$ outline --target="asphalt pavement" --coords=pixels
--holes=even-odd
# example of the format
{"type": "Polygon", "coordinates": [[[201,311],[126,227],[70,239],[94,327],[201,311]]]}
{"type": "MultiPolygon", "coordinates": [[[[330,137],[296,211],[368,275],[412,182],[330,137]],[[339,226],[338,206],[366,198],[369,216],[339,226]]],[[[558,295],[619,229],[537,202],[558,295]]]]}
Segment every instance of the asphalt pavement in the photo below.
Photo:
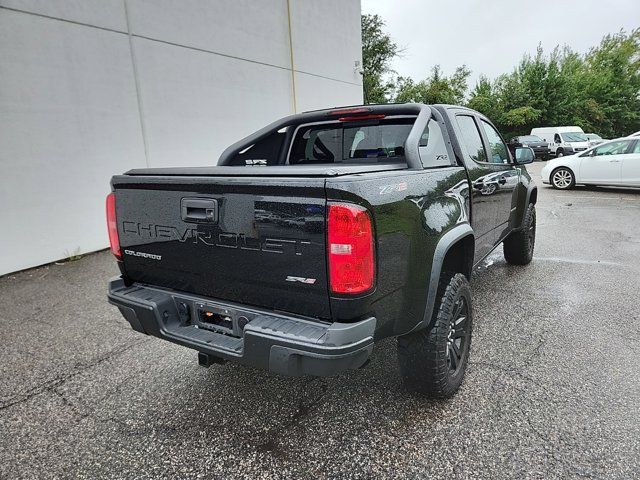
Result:
{"type": "MultiPolygon", "coordinates": [[[[233,364],[200,368],[194,351],[136,333],[106,300],[106,280],[118,272],[109,252],[99,252],[62,265],[51,265],[0,278],[0,479],[39,478],[499,478],[640,478],[640,191],[596,188],[556,191],[539,183],[538,231],[534,261],[527,267],[508,266],[500,248],[473,272],[474,330],[468,374],[458,395],[447,401],[430,401],[404,391],[400,383],[394,340],[378,344],[369,367],[330,378],[287,378],[233,364]]],[[[537,178],[542,163],[528,167],[537,178]]]]}

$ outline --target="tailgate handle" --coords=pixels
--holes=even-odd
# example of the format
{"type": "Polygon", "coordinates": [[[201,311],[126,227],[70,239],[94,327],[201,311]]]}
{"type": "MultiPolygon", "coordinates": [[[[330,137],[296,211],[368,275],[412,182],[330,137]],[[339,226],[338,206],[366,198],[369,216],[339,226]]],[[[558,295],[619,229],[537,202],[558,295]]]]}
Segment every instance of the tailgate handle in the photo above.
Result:
{"type": "Polygon", "coordinates": [[[214,199],[188,198],[183,198],[181,201],[181,214],[182,220],[186,222],[205,223],[218,223],[218,202],[214,199]]]}

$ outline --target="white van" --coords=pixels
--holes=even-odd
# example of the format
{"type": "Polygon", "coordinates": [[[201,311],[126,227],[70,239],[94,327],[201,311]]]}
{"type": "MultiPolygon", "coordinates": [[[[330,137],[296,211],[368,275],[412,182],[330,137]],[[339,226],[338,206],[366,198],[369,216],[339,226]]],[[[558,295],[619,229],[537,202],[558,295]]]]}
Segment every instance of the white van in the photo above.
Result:
{"type": "Polygon", "coordinates": [[[550,154],[559,157],[565,155],[569,155],[583,151],[590,147],[588,138],[580,127],[576,126],[562,126],[558,127],[549,127],[533,128],[530,135],[535,135],[541,138],[549,144],[550,154]]]}

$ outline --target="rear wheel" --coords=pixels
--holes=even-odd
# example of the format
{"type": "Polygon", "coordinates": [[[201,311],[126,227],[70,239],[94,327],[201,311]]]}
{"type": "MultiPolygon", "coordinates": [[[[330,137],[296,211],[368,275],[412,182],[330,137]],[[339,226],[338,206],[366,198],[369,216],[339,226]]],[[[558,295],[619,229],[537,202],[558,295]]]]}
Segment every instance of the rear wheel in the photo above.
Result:
{"type": "Polygon", "coordinates": [[[468,360],[472,331],[472,308],[470,287],[466,277],[459,273],[444,272],[441,276],[432,322],[433,327],[398,337],[398,355],[401,372],[405,386],[409,389],[433,398],[447,398],[453,396],[462,383],[468,360]]]}
{"type": "Polygon", "coordinates": [[[575,178],[573,172],[569,169],[565,167],[560,167],[552,172],[551,177],[551,182],[553,186],[558,189],[569,189],[575,186],[575,178]]]}
{"type": "Polygon", "coordinates": [[[505,259],[509,264],[520,265],[526,265],[532,261],[535,243],[536,225],[536,213],[534,204],[529,204],[526,211],[522,229],[512,233],[503,241],[503,250],[505,259]]]}

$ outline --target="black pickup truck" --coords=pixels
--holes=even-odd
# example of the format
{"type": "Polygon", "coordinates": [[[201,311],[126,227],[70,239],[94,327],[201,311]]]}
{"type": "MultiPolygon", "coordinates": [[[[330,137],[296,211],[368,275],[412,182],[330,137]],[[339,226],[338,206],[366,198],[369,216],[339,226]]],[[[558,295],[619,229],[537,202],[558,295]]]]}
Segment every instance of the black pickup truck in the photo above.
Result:
{"type": "Polygon", "coordinates": [[[112,192],[106,200],[110,244],[122,274],[110,281],[108,297],[135,330],[198,350],[200,365],[233,361],[288,375],[328,375],[366,365],[377,340],[397,336],[399,363],[407,387],[434,397],[450,397],[460,386],[468,359],[473,317],[469,281],[473,267],[502,242],[507,263],[522,265],[531,262],[535,238],[535,208],[537,190],[523,165],[534,160],[531,148],[517,149],[513,157],[491,121],[473,110],[449,105],[400,104],[350,107],[302,113],[275,122],[227,148],[213,167],[135,169],[112,178],[112,192]]]}

